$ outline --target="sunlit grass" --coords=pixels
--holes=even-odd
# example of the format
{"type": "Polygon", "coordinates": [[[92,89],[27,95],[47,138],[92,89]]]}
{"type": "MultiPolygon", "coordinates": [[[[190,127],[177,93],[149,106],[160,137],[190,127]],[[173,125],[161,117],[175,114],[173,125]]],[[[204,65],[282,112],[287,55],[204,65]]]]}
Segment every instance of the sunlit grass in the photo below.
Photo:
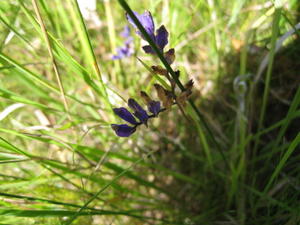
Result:
{"type": "Polygon", "coordinates": [[[296,61],[300,51],[299,38],[300,25],[296,23],[299,13],[299,3],[295,0],[278,2],[253,0],[249,1],[177,0],[155,1],[97,1],[97,10],[91,12],[93,19],[88,20],[76,0],[58,1],[33,0],[19,1],[7,0],[0,3],[0,184],[0,224],[209,224],[300,224],[299,209],[299,137],[300,95],[299,65],[296,61]],[[139,93],[142,89],[155,98],[154,82],[169,87],[166,78],[151,74],[151,65],[165,66],[176,82],[178,92],[190,78],[195,82],[193,93],[184,111],[175,107],[149,122],[149,127],[140,127],[130,138],[119,138],[109,125],[120,121],[113,113],[112,108],[126,106],[127,99],[131,97],[139,100],[139,93]],[[141,13],[145,10],[151,10],[157,28],[163,23],[171,35],[168,47],[176,49],[176,59],[172,69],[158,50],[158,58],[145,54],[140,47],[144,44],[132,29],[134,55],[120,60],[111,60],[118,46],[122,46],[124,40],[119,34],[128,23],[125,17],[125,11],[130,14],[131,10],[141,13]],[[181,72],[178,80],[174,74],[177,69],[181,72]]]}

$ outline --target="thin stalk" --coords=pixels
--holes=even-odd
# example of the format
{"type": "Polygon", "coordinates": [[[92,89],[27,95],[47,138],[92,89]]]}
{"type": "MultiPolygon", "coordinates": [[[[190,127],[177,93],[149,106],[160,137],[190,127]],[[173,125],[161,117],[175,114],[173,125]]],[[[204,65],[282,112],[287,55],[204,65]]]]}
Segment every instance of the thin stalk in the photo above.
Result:
{"type": "MultiPolygon", "coordinates": [[[[270,49],[269,60],[265,81],[265,86],[263,96],[262,106],[259,119],[258,127],[258,131],[262,130],[263,123],[265,116],[268,99],[269,90],[270,88],[270,84],[273,66],[274,59],[276,48],[276,42],[279,31],[279,23],[281,15],[281,8],[276,8],[275,10],[273,23],[272,28],[271,48],[270,49]]],[[[260,137],[257,137],[254,147],[254,152],[256,152],[260,137]]]]}
{"type": "MultiPolygon", "coordinates": [[[[163,54],[158,48],[154,42],[148,34],[133,12],[128,5],[125,0],[118,0],[120,4],[132,19],[146,40],[151,46],[165,67],[172,77],[176,84],[180,89],[181,91],[185,91],[185,89],[183,85],[180,81],[175,72],[166,60],[163,54]]],[[[189,99],[188,101],[192,108],[196,114],[200,122],[204,126],[215,145],[220,153],[227,167],[229,168],[229,165],[227,160],[220,146],[216,140],[210,128],[206,122],[203,115],[202,114],[198,109],[192,100],[189,99]]]]}
{"type": "Polygon", "coordinates": [[[269,190],[272,184],[279,174],[294,151],[296,150],[300,143],[300,133],[299,131],[297,135],[294,139],[290,144],[288,148],[285,152],[278,164],[277,163],[276,167],[268,181],[268,182],[265,187],[263,193],[266,194],[269,190]]]}
{"type": "MultiPolygon", "coordinates": [[[[22,195],[18,195],[1,192],[0,191],[0,196],[3,196],[11,198],[22,199],[26,201],[42,202],[50,204],[66,206],[67,207],[71,207],[80,208],[83,206],[79,205],[65,202],[61,202],[53,200],[42,198],[27,196],[22,195]]],[[[104,211],[102,210],[96,209],[91,207],[87,207],[87,209],[97,211],[104,211]]]]}
{"type": "MultiPolygon", "coordinates": [[[[111,5],[111,0],[104,0],[104,2],[105,12],[107,20],[108,36],[109,36],[111,52],[114,54],[116,54],[116,37],[115,30],[114,19],[112,14],[111,5]]],[[[111,73],[112,80],[117,83],[118,83],[118,76],[116,76],[116,70],[112,70],[111,73]]],[[[119,62],[119,60],[114,60],[113,63],[114,63],[114,67],[117,69],[120,67],[119,62]]]]}
{"type": "MultiPolygon", "coordinates": [[[[247,81],[243,79],[240,84],[237,84],[237,97],[238,105],[236,127],[236,138],[235,145],[234,149],[238,151],[238,157],[239,161],[237,165],[237,180],[236,178],[237,195],[236,199],[238,220],[240,225],[245,224],[247,214],[245,212],[246,207],[245,204],[245,192],[243,188],[241,188],[239,183],[244,183],[245,181],[247,170],[246,171],[247,165],[247,161],[246,157],[247,145],[248,144],[247,139],[247,110],[246,106],[247,106],[246,102],[247,96],[246,88],[247,87],[243,88],[243,83],[247,81]],[[240,88],[239,89],[239,85],[242,85],[240,88]]],[[[242,50],[240,58],[240,70],[239,75],[244,77],[246,73],[248,50],[248,45],[252,30],[251,30],[246,33],[245,40],[245,45],[242,50]]]]}
{"type": "Polygon", "coordinates": [[[106,87],[103,81],[101,72],[91,43],[85,23],[78,4],[77,0],[68,0],[69,3],[73,2],[75,6],[75,10],[70,3],[71,7],[71,13],[75,15],[73,15],[75,20],[74,21],[75,24],[78,29],[79,36],[81,36],[81,38],[82,44],[86,52],[88,60],[92,60],[88,63],[90,63],[96,75],[96,76],[100,83],[102,88],[102,93],[105,99],[105,102],[108,107],[112,110],[111,104],[110,104],[107,92],[106,87]],[[76,20],[76,13],[79,17],[79,20],[76,20]]]}
{"type": "Polygon", "coordinates": [[[67,113],[70,120],[71,120],[70,113],[69,115],[69,110],[65,94],[64,88],[62,83],[60,74],[58,68],[57,63],[55,59],[52,51],[52,47],[49,39],[47,30],[40,13],[36,0],[32,0],[32,3],[34,7],[35,12],[37,16],[41,29],[44,35],[45,40],[47,45],[48,53],[49,51],[50,58],[52,62],[54,72],[56,76],[56,77],[63,101],[64,107],[67,113]]]}
{"type": "Polygon", "coordinates": [[[115,29],[113,17],[110,4],[110,0],[104,0],[105,11],[108,25],[108,31],[110,43],[112,52],[115,54],[116,52],[116,40],[115,29]]]}

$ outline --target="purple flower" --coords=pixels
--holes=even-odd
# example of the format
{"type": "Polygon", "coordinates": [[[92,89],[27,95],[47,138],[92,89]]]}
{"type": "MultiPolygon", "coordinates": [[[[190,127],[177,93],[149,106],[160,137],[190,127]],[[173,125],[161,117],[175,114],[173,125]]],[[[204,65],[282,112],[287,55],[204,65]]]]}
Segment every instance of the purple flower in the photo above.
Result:
{"type": "Polygon", "coordinates": [[[149,117],[147,113],[134,99],[130,98],[128,101],[128,105],[133,111],[134,109],[134,116],[136,116],[141,122],[142,123],[146,125],[147,125],[147,121],[149,117]]]}
{"type": "Polygon", "coordinates": [[[127,125],[128,124],[111,124],[111,126],[112,128],[119,137],[128,137],[136,131],[136,127],[132,127],[127,125]]]}
{"type": "Polygon", "coordinates": [[[130,43],[126,43],[125,41],[125,46],[117,48],[117,54],[112,56],[112,59],[115,60],[120,59],[131,56],[133,54],[133,50],[130,45],[130,43]]]}
{"type": "MultiPolygon", "coordinates": [[[[168,32],[165,27],[164,25],[160,26],[156,31],[156,35],[155,32],[154,34],[155,28],[152,16],[150,12],[146,11],[141,15],[136,12],[134,12],[135,15],[153,41],[162,52],[163,52],[164,47],[168,44],[168,32]]],[[[126,15],[127,19],[135,28],[137,31],[135,32],[145,40],[145,38],[142,34],[138,29],[136,25],[132,19],[127,13],[126,15]]],[[[145,52],[151,54],[156,54],[155,53],[151,46],[147,45],[142,47],[145,52]]]]}
{"type": "Polygon", "coordinates": [[[134,117],[126,108],[122,107],[118,108],[115,108],[113,109],[114,113],[124,120],[134,125],[137,125],[138,123],[134,117]]]}
{"type": "Polygon", "coordinates": [[[112,59],[115,60],[120,59],[131,56],[133,53],[132,43],[133,39],[130,35],[130,30],[129,26],[125,26],[123,31],[119,34],[124,38],[126,38],[125,43],[124,41],[124,46],[117,48],[117,54],[112,56],[112,59]]]}
{"type": "Polygon", "coordinates": [[[134,126],[130,126],[126,124],[111,124],[112,129],[114,130],[117,136],[122,137],[128,137],[135,132],[137,127],[142,124],[145,124],[147,127],[147,122],[149,118],[152,118],[157,116],[161,111],[161,103],[158,101],[151,100],[148,96],[149,101],[147,101],[147,103],[148,111],[152,113],[150,116],[147,113],[134,99],[130,98],[128,101],[128,106],[134,111],[133,114],[123,107],[113,109],[114,113],[121,118],[134,126]],[[138,118],[140,122],[139,122],[135,119],[138,118]]]}
{"type": "Polygon", "coordinates": [[[149,102],[148,105],[148,111],[152,113],[156,116],[158,115],[161,109],[161,103],[158,101],[153,101],[153,100],[149,102]]]}
{"type": "Polygon", "coordinates": [[[120,36],[122,36],[124,38],[132,38],[130,35],[130,28],[127,24],[125,27],[124,25],[124,28],[122,32],[121,31],[120,36]]]}
{"type": "Polygon", "coordinates": [[[124,120],[134,125],[134,127],[129,126],[126,124],[112,124],[111,126],[112,128],[118,136],[123,137],[128,137],[136,131],[136,126],[141,123],[138,123],[135,118],[126,108],[122,107],[118,108],[115,108],[113,109],[114,113],[124,120]]]}
{"type": "MultiPolygon", "coordinates": [[[[156,32],[155,39],[153,40],[159,49],[160,50],[163,52],[164,47],[168,44],[168,32],[163,24],[159,29],[156,30],[156,32]]],[[[142,47],[145,52],[145,53],[154,54],[155,54],[155,52],[150,45],[146,45],[142,47]]]]}
{"type": "MultiPolygon", "coordinates": [[[[154,34],[155,28],[152,16],[150,12],[148,11],[146,11],[142,14],[141,15],[136,12],[134,12],[134,14],[142,25],[148,34],[153,40],[155,39],[155,35],[154,34]]],[[[127,19],[130,24],[136,29],[136,33],[142,37],[145,41],[145,39],[142,34],[138,29],[138,28],[132,19],[127,13],[126,15],[127,19]]]]}

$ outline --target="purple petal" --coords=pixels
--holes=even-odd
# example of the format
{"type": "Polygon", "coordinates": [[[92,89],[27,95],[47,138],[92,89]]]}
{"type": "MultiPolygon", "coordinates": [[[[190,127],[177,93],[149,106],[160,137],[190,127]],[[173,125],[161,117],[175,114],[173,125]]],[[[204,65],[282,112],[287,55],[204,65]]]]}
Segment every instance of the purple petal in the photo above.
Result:
{"type": "Polygon", "coordinates": [[[126,52],[125,49],[121,48],[117,48],[117,54],[112,56],[113,61],[114,60],[119,59],[121,59],[127,56],[126,55],[124,52],[126,52]]]}
{"type": "Polygon", "coordinates": [[[126,124],[111,124],[112,129],[115,131],[116,135],[118,135],[120,137],[128,137],[133,133],[137,130],[136,129],[135,127],[131,127],[126,124]]]}
{"type": "Polygon", "coordinates": [[[133,37],[129,37],[125,40],[124,44],[125,42],[125,45],[128,45],[133,42],[133,37]]]}
{"type": "MultiPolygon", "coordinates": [[[[146,11],[142,14],[141,15],[136,12],[134,12],[135,15],[141,24],[152,39],[155,40],[154,30],[155,30],[153,19],[151,13],[148,11],[146,11]]],[[[138,35],[139,35],[144,39],[145,39],[141,33],[138,29],[132,18],[127,14],[126,15],[127,19],[129,22],[129,23],[133,25],[137,31],[136,31],[138,35]]]]}
{"type": "Polygon", "coordinates": [[[111,59],[114,60],[118,60],[122,58],[123,58],[123,56],[117,55],[113,55],[111,59]]]}
{"type": "Polygon", "coordinates": [[[149,117],[147,113],[135,100],[130,98],[128,101],[128,106],[134,110],[134,114],[142,123],[147,124],[148,117],[149,117]]]}
{"type": "Polygon", "coordinates": [[[151,54],[155,54],[155,53],[151,46],[149,45],[144,46],[142,47],[145,52],[146,53],[151,54]]]}
{"type": "Polygon", "coordinates": [[[117,48],[117,54],[112,57],[113,60],[118,59],[120,59],[131,56],[133,53],[133,51],[131,47],[130,48],[130,43],[126,43],[125,41],[125,46],[121,47],[122,48],[117,48]]]}
{"type": "Polygon", "coordinates": [[[124,25],[124,28],[122,32],[119,34],[123,37],[126,38],[130,37],[130,28],[127,24],[125,27],[124,25]]]}
{"type": "Polygon", "coordinates": [[[156,116],[159,114],[161,107],[161,105],[159,101],[150,101],[148,105],[148,110],[156,116]]]}
{"type": "Polygon", "coordinates": [[[156,43],[159,48],[159,49],[163,51],[164,47],[168,44],[168,32],[163,24],[159,29],[157,29],[156,33],[156,37],[155,39],[156,43]]]}
{"type": "Polygon", "coordinates": [[[114,113],[118,115],[119,117],[128,122],[134,125],[138,124],[138,123],[134,117],[126,108],[122,107],[118,108],[115,108],[113,109],[114,113]]]}

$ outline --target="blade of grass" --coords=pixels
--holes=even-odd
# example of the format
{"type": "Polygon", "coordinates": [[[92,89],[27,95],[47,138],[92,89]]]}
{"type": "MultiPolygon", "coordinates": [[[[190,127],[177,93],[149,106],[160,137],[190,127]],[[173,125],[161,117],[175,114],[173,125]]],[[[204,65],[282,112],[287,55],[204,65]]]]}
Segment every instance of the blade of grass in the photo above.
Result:
{"type": "MultiPolygon", "coordinates": [[[[62,202],[48,199],[35,197],[20,195],[11,194],[7,193],[0,192],[0,196],[7,197],[11,198],[22,199],[26,201],[42,202],[45,203],[57,205],[60,205],[68,207],[81,208],[82,206],[70,203],[62,202]]],[[[93,208],[89,207],[86,209],[97,211],[103,211],[93,208]]]]}
{"type": "Polygon", "coordinates": [[[31,51],[35,54],[35,52],[31,50],[35,49],[34,48],[30,42],[22,35],[18,32],[17,28],[14,27],[1,16],[1,13],[0,15],[0,20],[10,31],[14,32],[15,35],[24,43],[29,46],[31,51]]]}
{"type": "MultiPolygon", "coordinates": [[[[62,143],[49,138],[45,138],[40,136],[28,136],[30,135],[11,130],[2,128],[0,128],[0,131],[19,137],[26,139],[44,142],[48,144],[53,144],[59,147],[67,147],[66,144],[75,149],[73,151],[79,151],[90,159],[96,162],[101,157],[106,153],[103,150],[96,148],[81,145],[77,145],[69,143],[62,144],[62,143]]],[[[154,168],[183,181],[191,183],[197,185],[201,184],[201,183],[183,174],[173,171],[158,164],[143,162],[141,165],[154,168]]],[[[115,152],[110,152],[109,155],[112,158],[118,159],[127,162],[134,162],[139,159],[135,157],[131,157],[115,152]]],[[[118,167],[111,163],[107,163],[104,165],[108,168],[112,169],[117,172],[121,172],[124,168],[118,167]]],[[[133,174],[132,180],[138,176],[133,174]]],[[[135,181],[139,182],[140,178],[135,181]]],[[[142,183],[144,182],[146,181],[142,181],[142,183]]],[[[148,186],[148,184],[145,185],[148,186]]]]}
{"type": "Polygon", "coordinates": [[[61,80],[61,76],[59,72],[58,66],[55,58],[54,57],[52,50],[52,46],[49,39],[46,27],[43,20],[37,3],[36,0],[32,0],[32,3],[34,7],[35,12],[39,21],[40,26],[44,36],[51,62],[52,62],[54,72],[56,76],[56,78],[61,94],[66,113],[67,113],[70,120],[72,120],[69,113],[68,104],[66,99],[65,94],[64,88],[61,80]]]}
{"type": "Polygon", "coordinates": [[[52,110],[59,111],[63,110],[63,108],[52,108],[47,105],[43,104],[30,100],[27,98],[20,96],[15,93],[5,89],[1,88],[0,89],[0,97],[8,99],[15,102],[18,102],[34,106],[35,107],[42,109],[52,110]]]}
{"type": "MultiPolygon", "coordinates": [[[[258,132],[262,129],[265,116],[268,99],[271,78],[275,53],[276,49],[276,42],[279,31],[279,24],[281,16],[281,7],[279,7],[275,9],[274,17],[272,27],[272,31],[271,44],[269,56],[268,61],[268,66],[265,79],[265,85],[263,95],[262,105],[261,107],[259,120],[258,125],[258,132]]],[[[255,153],[258,146],[258,145],[260,137],[257,137],[257,138],[254,145],[254,151],[255,153]]]]}
{"type": "Polygon", "coordinates": [[[267,184],[264,189],[263,193],[266,193],[269,189],[273,182],[276,178],[284,166],[288,159],[297,147],[299,146],[300,142],[300,131],[298,134],[293,141],[292,141],[287,150],[284,154],[280,161],[276,166],[276,167],[269,180],[267,184]]]}
{"type": "Polygon", "coordinates": [[[299,86],[291,104],[288,111],[286,116],[285,117],[285,123],[283,123],[275,140],[273,147],[274,148],[276,149],[279,144],[282,140],[282,138],[284,135],[288,127],[293,119],[293,115],[296,111],[298,108],[300,104],[300,86],[299,86]]]}
{"type": "MultiPolygon", "coordinates": [[[[100,181],[96,176],[90,176],[74,170],[62,164],[61,162],[46,159],[39,162],[45,165],[58,169],[63,172],[72,174],[78,177],[81,177],[100,184],[102,185],[104,181],[100,181]]],[[[99,156],[99,149],[92,148],[85,146],[80,146],[73,144],[67,144],[71,146],[70,147],[74,148],[74,151],[83,155],[89,160],[98,161],[101,155],[105,154],[102,150],[101,154],[99,156]],[[90,155],[87,151],[83,151],[83,149],[90,149],[90,155]],[[77,149],[82,149],[80,151],[77,149]]],[[[163,193],[168,194],[167,191],[158,187],[152,183],[147,181],[136,175],[130,172],[126,172],[126,177],[127,177],[146,187],[153,188],[163,193]]],[[[18,132],[11,131],[6,129],[0,128],[0,131],[16,135],[21,137],[28,138],[34,140],[38,140],[49,143],[58,145],[58,146],[64,147],[66,146],[54,140],[31,136],[27,136],[18,132]]],[[[117,173],[120,173],[125,170],[125,169],[113,163],[105,162],[104,165],[107,168],[117,173]]],[[[114,188],[125,191],[130,191],[130,190],[125,188],[118,185],[113,185],[114,188]]],[[[138,192],[139,191],[134,192],[131,190],[131,193],[142,197],[149,198],[149,197],[138,192]]],[[[116,154],[116,158],[122,159],[123,157],[116,154]]],[[[176,176],[181,178],[187,180],[179,175],[176,176]]],[[[39,157],[34,156],[30,157],[37,158],[39,157]]],[[[132,158],[130,161],[134,161],[132,158]]],[[[10,146],[9,144],[5,146],[10,146]]],[[[12,149],[17,149],[16,147],[12,149]]]]}
{"type": "MultiPolygon", "coordinates": [[[[141,158],[131,165],[125,169],[120,173],[116,176],[108,183],[102,188],[91,198],[84,204],[82,208],[75,213],[64,225],[70,225],[80,214],[91,202],[95,200],[97,196],[98,196],[114,183],[124,175],[128,172],[136,165],[144,160],[144,158],[141,158]]],[[[154,151],[148,153],[146,157],[147,157],[154,153],[154,151]]]]}
{"type": "Polygon", "coordinates": [[[28,70],[24,67],[23,67],[14,60],[8,56],[0,52],[0,58],[1,58],[6,61],[10,64],[14,65],[15,67],[23,73],[28,76],[33,80],[37,82],[43,86],[44,86],[54,92],[59,93],[59,92],[54,86],[50,84],[41,77],[28,70]]]}
{"type": "Polygon", "coordinates": [[[87,55],[87,59],[89,63],[101,84],[101,92],[104,98],[104,101],[107,107],[112,110],[111,104],[110,104],[106,88],[106,86],[103,81],[99,66],[91,43],[87,29],[78,4],[77,0],[68,0],[68,2],[70,6],[71,14],[74,20],[75,26],[79,35],[80,40],[82,44],[84,51],[87,55]]]}
{"type": "MultiPolygon", "coordinates": [[[[101,95],[101,90],[95,82],[91,79],[89,74],[86,69],[81,66],[70,54],[63,46],[65,46],[52,36],[48,31],[48,34],[51,39],[53,46],[52,46],[56,57],[60,60],[64,62],[76,73],[82,76],[84,80],[90,88],[91,87],[97,94],[101,95]]],[[[36,30],[42,36],[43,34],[38,23],[32,15],[31,11],[24,5],[22,1],[18,0],[21,6],[21,8],[29,20],[36,30]]],[[[67,97],[69,97],[78,102],[85,105],[89,103],[87,103],[82,101],[80,101],[72,96],[67,95],[67,97]]]]}
{"type": "MultiPolygon", "coordinates": [[[[4,216],[25,217],[63,217],[76,215],[77,213],[76,211],[66,210],[57,209],[47,210],[30,210],[10,209],[0,209],[0,215],[4,216]]],[[[90,211],[86,211],[78,213],[78,216],[82,216],[101,215],[120,215],[132,217],[142,219],[147,219],[160,221],[164,221],[166,220],[156,219],[152,217],[149,217],[137,215],[132,214],[130,210],[129,212],[123,211],[119,211],[99,210],[88,210],[90,211]]]]}

